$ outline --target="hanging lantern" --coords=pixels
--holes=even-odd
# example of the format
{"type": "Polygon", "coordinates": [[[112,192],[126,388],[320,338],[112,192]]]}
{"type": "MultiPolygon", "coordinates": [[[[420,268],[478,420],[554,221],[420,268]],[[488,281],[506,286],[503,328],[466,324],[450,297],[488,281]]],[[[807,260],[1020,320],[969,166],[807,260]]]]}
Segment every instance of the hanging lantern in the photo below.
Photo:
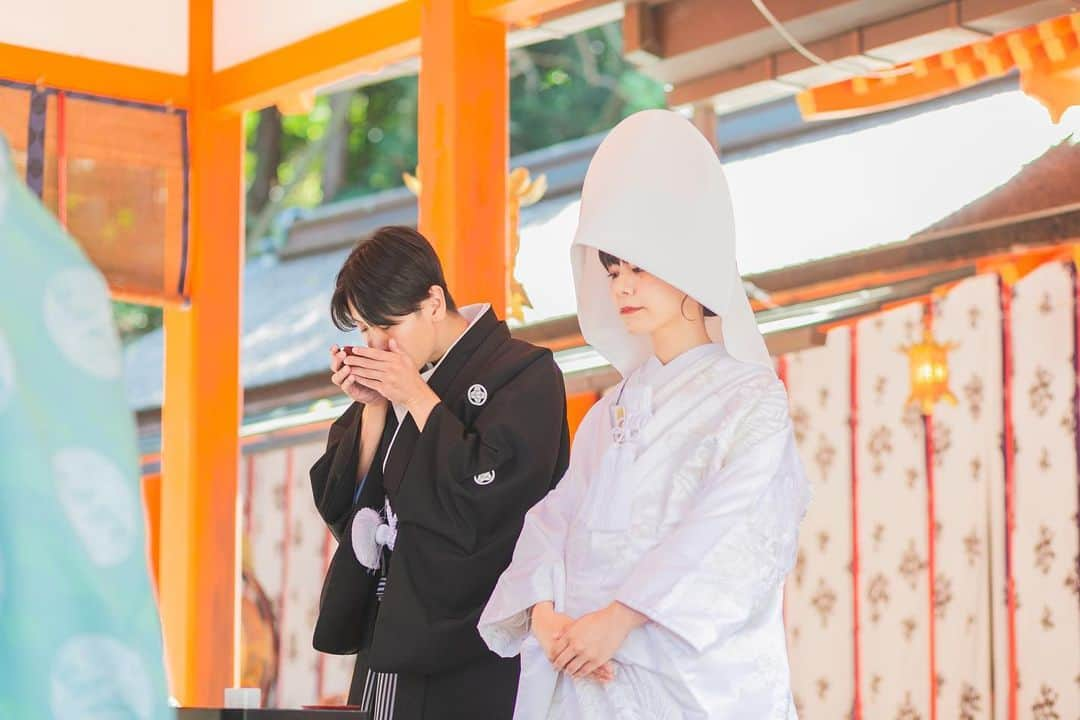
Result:
{"type": "Polygon", "coordinates": [[[942,399],[952,405],[957,405],[957,399],[948,387],[949,373],[947,354],[957,347],[956,343],[950,342],[942,344],[935,339],[930,328],[925,327],[921,342],[901,347],[901,351],[907,353],[909,360],[911,391],[907,404],[918,404],[923,415],[931,416],[935,404],[942,399]]]}

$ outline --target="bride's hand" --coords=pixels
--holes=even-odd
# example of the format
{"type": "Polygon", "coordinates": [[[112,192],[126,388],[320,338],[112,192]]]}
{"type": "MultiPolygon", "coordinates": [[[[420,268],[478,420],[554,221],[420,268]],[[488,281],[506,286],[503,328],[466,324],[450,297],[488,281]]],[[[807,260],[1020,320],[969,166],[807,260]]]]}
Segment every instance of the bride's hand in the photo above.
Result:
{"type": "MultiPolygon", "coordinates": [[[[548,659],[553,662],[558,655],[566,648],[566,639],[556,640],[558,636],[564,635],[564,631],[574,623],[573,618],[555,611],[552,602],[543,602],[533,607],[531,615],[531,629],[548,659]]],[[[596,682],[605,683],[613,681],[615,673],[614,668],[611,663],[605,663],[594,670],[588,677],[596,682]]]]}
{"type": "Polygon", "coordinates": [[[552,602],[543,602],[533,606],[531,613],[531,631],[538,641],[547,658],[551,661],[565,648],[566,641],[556,642],[555,637],[573,623],[573,619],[566,615],[556,612],[552,602]]]}
{"type": "Polygon", "coordinates": [[[588,677],[604,666],[610,666],[610,661],[631,631],[647,622],[647,617],[618,602],[614,602],[606,608],[586,615],[571,624],[554,637],[553,647],[559,650],[552,662],[555,668],[576,678],[588,677]]]}

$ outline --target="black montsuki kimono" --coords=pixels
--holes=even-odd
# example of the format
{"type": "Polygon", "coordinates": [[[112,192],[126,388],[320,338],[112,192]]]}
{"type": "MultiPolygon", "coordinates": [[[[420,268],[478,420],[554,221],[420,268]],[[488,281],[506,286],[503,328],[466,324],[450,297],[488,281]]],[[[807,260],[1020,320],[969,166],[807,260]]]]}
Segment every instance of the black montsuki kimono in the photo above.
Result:
{"type": "Polygon", "coordinates": [[[569,447],[564,380],[551,352],[511,338],[506,325],[489,309],[467,330],[429,378],[429,385],[440,398],[421,433],[409,414],[404,416],[399,430],[393,409],[388,407],[386,430],[354,505],[362,405],[354,404],[332,425],[326,453],[310,469],[315,504],[339,542],[324,584],[314,642],[316,649],[341,654],[359,652],[350,701],[358,704],[368,670],[399,674],[393,718],[511,718],[518,674],[517,659],[504,660],[491,653],[477,632],[477,621],[501,573],[508,566],[527,511],[551,490],[567,468],[569,447]],[[380,576],[359,565],[351,545],[351,521],[361,507],[383,510],[387,496],[398,520],[396,544],[386,567],[385,588],[381,603],[375,598],[380,576]]]}

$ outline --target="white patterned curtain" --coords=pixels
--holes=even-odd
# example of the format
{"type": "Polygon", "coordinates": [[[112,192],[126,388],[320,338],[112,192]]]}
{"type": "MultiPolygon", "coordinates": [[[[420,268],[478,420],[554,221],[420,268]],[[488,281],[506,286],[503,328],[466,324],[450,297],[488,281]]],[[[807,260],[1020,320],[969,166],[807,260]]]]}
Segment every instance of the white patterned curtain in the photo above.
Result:
{"type": "Polygon", "coordinates": [[[274,707],[290,707],[327,702],[344,703],[349,687],[355,656],[336,656],[320,654],[312,648],[311,641],[322,583],[329,558],[336,544],[313,505],[308,471],[324,449],[324,442],[318,441],[259,453],[247,457],[242,482],[245,488],[244,533],[251,555],[251,568],[256,580],[270,599],[276,629],[280,640],[277,681],[268,703],[274,707]]]}
{"type": "Polygon", "coordinates": [[[966,720],[989,720],[995,717],[991,658],[1007,660],[1007,634],[995,634],[990,602],[998,600],[997,619],[1002,622],[1003,593],[991,597],[993,571],[1004,577],[1003,557],[992,558],[992,532],[1004,538],[1004,524],[991,524],[991,502],[1004,503],[1002,338],[999,281],[996,275],[983,275],[960,283],[935,305],[933,328],[937,341],[957,344],[949,354],[950,387],[958,401],[955,406],[940,402],[935,408],[932,432],[936,530],[935,557],[935,611],[939,717],[966,720]]]}
{"type": "Polygon", "coordinates": [[[786,356],[784,365],[797,444],[813,489],[813,501],[800,529],[799,549],[795,568],[786,581],[785,614],[794,696],[800,720],[837,720],[849,717],[854,701],[854,655],[853,588],[851,571],[852,523],[850,401],[850,332],[846,327],[830,331],[825,345],[786,356]]]}
{"type": "Polygon", "coordinates": [[[1072,264],[1055,262],[1041,267],[1016,284],[1009,317],[1002,316],[1000,280],[991,274],[961,282],[935,304],[934,331],[938,341],[958,344],[948,357],[956,406],[939,403],[933,417],[934,558],[929,555],[930,506],[924,426],[918,410],[904,406],[910,391],[907,358],[900,348],[921,338],[922,306],[914,303],[855,323],[855,434],[847,426],[850,361],[847,331],[831,331],[827,345],[787,356],[783,364],[800,451],[816,493],[801,531],[799,559],[786,587],[786,616],[794,689],[802,719],[847,717],[856,666],[864,720],[929,720],[933,687],[939,718],[1009,720],[1010,628],[1006,587],[1006,387],[1010,388],[1015,521],[1010,562],[1017,590],[1016,639],[1019,682],[1017,720],[1077,720],[1080,716],[1080,494],[1077,466],[1076,284],[1072,264]],[[852,604],[848,560],[858,555],[857,612],[852,604]],[[859,630],[856,657],[849,649],[856,613],[859,630]],[[851,545],[853,485],[855,494],[855,543],[851,545]],[[1012,362],[1011,386],[1006,384],[1006,349],[1012,362]],[[929,676],[932,650],[937,677],[929,676]],[[930,645],[931,618],[935,627],[934,649],[930,645]],[[1012,328],[1008,349],[1003,327],[1012,328]],[[854,444],[854,468],[850,461],[850,439],[854,444]],[[937,587],[931,602],[930,575],[937,587]]]}
{"type": "Polygon", "coordinates": [[[925,438],[923,421],[918,408],[906,405],[909,392],[908,358],[900,348],[921,338],[922,306],[913,303],[861,321],[857,325],[856,459],[857,550],[858,555],[860,686],[862,717],[868,720],[919,720],[926,717],[930,699],[928,611],[929,605],[928,556],[928,503],[925,468],[925,438]]]}
{"type": "Polygon", "coordinates": [[[298,707],[304,704],[318,703],[323,693],[321,686],[324,664],[319,653],[312,648],[312,633],[317,616],[319,596],[325,571],[328,530],[314,507],[309,478],[309,468],[324,452],[324,443],[308,443],[290,448],[292,477],[289,486],[291,492],[288,541],[285,558],[287,567],[285,608],[281,620],[282,635],[281,670],[278,686],[281,707],[298,707]]]}
{"type": "Polygon", "coordinates": [[[1019,717],[1037,720],[1072,720],[1080,716],[1080,591],[1078,584],[1078,505],[1074,336],[1077,313],[1073,265],[1053,262],[1040,267],[1015,285],[1011,320],[1014,369],[1011,394],[1015,439],[1015,529],[1012,542],[1012,564],[1016,587],[1016,635],[1019,670],[1019,717]]]}

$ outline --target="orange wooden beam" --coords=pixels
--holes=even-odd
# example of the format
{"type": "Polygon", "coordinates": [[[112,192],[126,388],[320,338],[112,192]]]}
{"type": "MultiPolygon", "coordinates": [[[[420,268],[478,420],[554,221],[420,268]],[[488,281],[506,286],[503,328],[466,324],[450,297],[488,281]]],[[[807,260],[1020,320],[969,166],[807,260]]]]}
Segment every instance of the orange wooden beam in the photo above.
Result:
{"type": "Polygon", "coordinates": [[[803,118],[812,119],[856,115],[923,100],[951,92],[981,81],[1001,76],[1015,68],[1021,70],[1021,87],[1048,106],[1055,121],[1067,107],[1080,101],[1080,84],[1074,74],[1080,66],[1080,13],[1073,13],[975,43],[925,57],[898,67],[901,72],[858,77],[806,90],[796,97],[803,118]]]}
{"type": "MultiPolygon", "coordinates": [[[[208,93],[210,107],[236,111],[258,109],[363,72],[375,72],[387,64],[419,55],[421,0],[408,0],[214,73],[210,82],[199,90],[208,93]]],[[[192,87],[187,76],[155,71],[64,54],[0,43],[0,78],[107,97],[185,108],[192,104],[192,87]]],[[[471,0],[470,11],[476,17],[508,23],[521,23],[555,15],[582,5],[581,0],[471,0]]]]}
{"type": "MultiPolygon", "coordinates": [[[[210,88],[210,102],[213,107],[235,110],[251,110],[261,108],[361,73],[377,71],[387,64],[420,55],[421,8],[427,0],[407,0],[397,4],[215,73],[210,88]]],[[[530,24],[590,5],[580,0],[470,0],[465,10],[476,19],[497,21],[506,24],[530,24]]]]}
{"type": "Polygon", "coordinates": [[[234,110],[251,110],[274,104],[282,99],[365,72],[374,72],[389,63],[415,56],[419,49],[420,19],[420,0],[409,0],[392,6],[214,73],[209,87],[210,103],[213,107],[234,110]]]}
{"type": "Polygon", "coordinates": [[[470,0],[469,7],[470,13],[476,17],[499,20],[505,23],[527,23],[537,20],[544,15],[555,13],[567,7],[580,4],[579,0],[470,0]]]}
{"type": "Polygon", "coordinates": [[[7,80],[114,98],[183,108],[188,106],[190,100],[188,79],[184,76],[3,43],[0,43],[0,77],[7,80]]]}
{"type": "Polygon", "coordinates": [[[507,259],[508,87],[508,65],[506,59],[506,25],[501,21],[475,17],[470,11],[470,0],[422,0],[422,46],[419,97],[419,170],[423,191],[420,196],[420,228],[434,245],[444,265],[449,287],[458,303],[489,302],[501,317],[505,314],[508,294],[507,259]]]}
{"type": "Polygon", "coordinates": [[[1021,88],[1030,96],[1042,103],[1049,111],[1052,121],[1057,123],[1068,108],[1080,104],[1080,12],[1036,25],[1039,43],[1021,41],[1010,44],[1010,48],[1019,51],[1016,61],[1021,73],[1021,88]]]}
{"type": "Polygon", "coordinates": [[[213,0],[191,0],[189,52],[194,105],[189,119],[191,220],[190,307],[165,307],[165,401],[162,414],[163,435],[162,462],[163,477],[160,552],[161,607],[172,693],[184,705],[219,706],[224,688],[235,685],[238,623],[238,550],[235,544],[240,412],[242,396],[239,373],[240,285],[243,251],[243,127],[241,114],[220,112],[203,105],[211,76],[213,0]]]}

